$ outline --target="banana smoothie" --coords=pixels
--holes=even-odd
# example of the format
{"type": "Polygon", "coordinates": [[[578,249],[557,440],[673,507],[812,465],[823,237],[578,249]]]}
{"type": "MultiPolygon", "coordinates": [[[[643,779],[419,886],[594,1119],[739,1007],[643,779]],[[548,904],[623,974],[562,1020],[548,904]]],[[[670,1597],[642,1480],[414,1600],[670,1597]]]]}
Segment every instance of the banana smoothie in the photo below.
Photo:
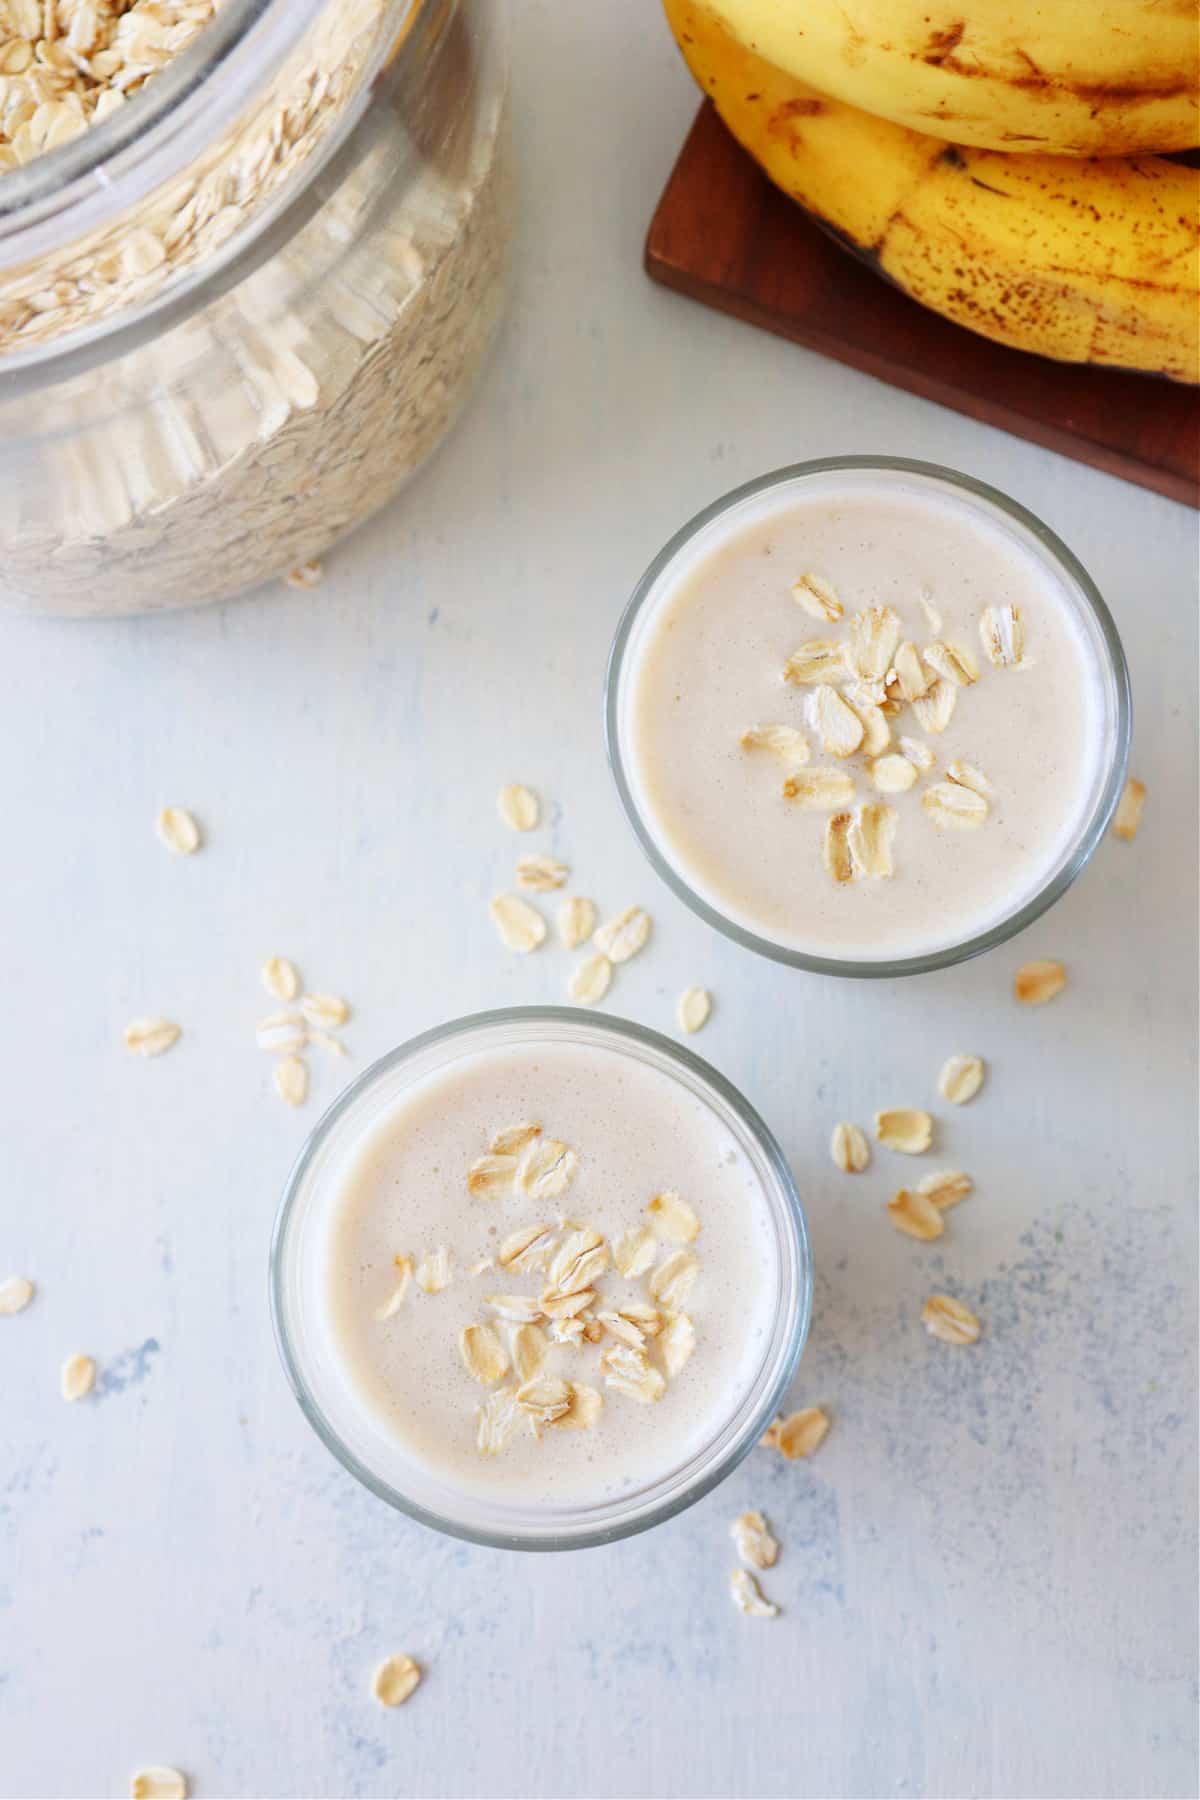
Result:
{"type": "Polygon", "coordinates": [[[732,1131],[695,1092],[613,1045],[547,1040],[468,1053],[391,1102],[327,1180],[316,1237],[316,1326],[342,1411],[355,1415],[364,1455],[394,1487],[411,1492],[414,1469],[451,1491],[537,1508],[599,1504],[662,1479],[710,1444],[739,1409],[761,1373],[779,1302],[779,1244],[755,1167],[732,1131]]]}
{"type": "Polygon", "coordinates": [[[724,919],[781,950],[838,962],[901,962],[967,943],[1016,914],[1070,864],[1112,785],[1121,681],[1091,605],[1067,568],[1016,517],[963,487],[909,471],[859,468],[809,472],[763,485],[712,516],[670,557],[642,597],[619,670],[617,738],[630,811],[681,884],[724,919]]]}

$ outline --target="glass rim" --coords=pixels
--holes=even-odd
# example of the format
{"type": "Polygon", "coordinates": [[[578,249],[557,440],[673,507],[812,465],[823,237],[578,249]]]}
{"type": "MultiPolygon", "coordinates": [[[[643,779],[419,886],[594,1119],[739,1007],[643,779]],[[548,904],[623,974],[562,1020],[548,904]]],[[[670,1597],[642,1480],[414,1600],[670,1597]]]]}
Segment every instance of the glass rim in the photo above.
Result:
{"type": "Polygon", "coordinates": [[[1023,505],[995,487],[947,466],[903,457],[852,455],[809,460],[780,467],[728,491],[697,512],[672,535],[646,568],[624,608],[611,647],[605,676],[604,728],[607,757],[621,805],[653,869],[679,899],[715,931],[761,956],[808,972],[859,979],[877,979],[926,973],[965,962],[1016,936],[1059,899],[1087,865],[1106,832],[1119,803],[1127,769],[1132,726],[1132,699],[1128,666],[1115,622],[1096,584],[1077,557],[1050,527],[1023,505]],[[1116,693],[1113,760],[1073,847],[1046,882],[1010,914],[966,938],[940,949],[883,959],[839,958],[802,950],[771,940],[726,915],[696,891],[660,849],[635,799],[621,740],[621,696],[628,648],[643,609],[663,573],[698,533],[721,515],[762,492],[804,478],[839,471],[879,471],[904,474],[942,483],[992,505],[1026,529],[1070,578],[1098,628],[1116,693]]]}
{"type": "Polygon", "coordinates": [[[336,1097],[309,1133],[288,1174],[272,1228],[268,1278],[270,1310],[276,1345],[287,1379],[304,1416],[322,1443],[363,1486],[406,1516],[447,1535],[488,1547],[541,1552],[589,1548],[637,1535],[681,1513],[721,1483],[755,1447],[786,1395],[808,1336],[813,1300],[813,1262],[805,1213],[791,1168],[773,1132],[739,1089],[701,1057],[657,1031],[624,1018],[559,1005],[494,1008],[454,1018],[410,1038],[372,1063],[336,1097]],[[632,1496],[577,1509],[597,1516],[596,1524],[572,1531],[493,1529],[444,1514],[406,1494],[368,1466],[341,1436],[314,1394],[294,1345],[286,1288],[289,1239],[312,1165],[348,1111],[370,1088],[429,1049],[488,1029],[541,1024],[564,1025],[641,1046],[683,1069],[727,1106],[759,1150],[776,1183],[773,1208],[781,1240],[790,1246],[795,1278],[794,1315],[762,1391],[748,1390],[733,1421],[745,1413],[735,1438],[714,1460],[711,1444],[688,1460],[707,1464],[680,1488],[677,1472],[645,1485],[632,1496]],[[668,1493],[646,1506],[645,1494],[669,1483],[668,1493]],[[629,1518],[620,1515],[633,1501],[639,1509],[629,1518]]]}

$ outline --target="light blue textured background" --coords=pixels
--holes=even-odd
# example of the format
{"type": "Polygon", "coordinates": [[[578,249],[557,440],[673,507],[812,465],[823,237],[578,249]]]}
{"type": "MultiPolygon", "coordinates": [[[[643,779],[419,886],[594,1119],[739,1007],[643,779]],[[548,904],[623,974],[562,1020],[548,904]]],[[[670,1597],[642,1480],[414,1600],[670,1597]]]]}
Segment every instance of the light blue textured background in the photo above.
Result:
{"type": "Polygon", "coordinates": [[[515,301],[500,352],[455,439],[399,505],[332,558],[324,587],[176,618],[90,625],[0,621],[5,697],[0,803],[6,845],[0,1264],[39,1281],[35,1308],[0,1325],[0,1788],[6,1796],[118,1795],[140,1761],[177,1762],[201,1796],[1183,1796],[1195,1794],[1194,1495],[1195,518],[1182,509],[973,424],[664,294],[638,272],[642,234],[695,102],[659,17],[641,0],[584,8],[522,0],[515,52],[523,205],[515,301]],[[306,1429],[278,1368],[264,1301],[268,1227],[287,1164],[341,1071],[322,1062],[306,1117],[279,1106],[253,1039],[263,955],[292,954],[310,982],[350,996],[355,1068],[419,1028],[481,1005],[563,998],[564,953],[507,959],[483,912],[513,850],[493,818],[496,785],[519,776],[551,803],[542,837],[607,910],[640,900],[656,915],[654,945],[614,983],[610,1007],[668,1030],[683,985],[710,985],[717,1010],[698,1047],[752,1096],[786,1144],[809,1208],[818,1272],[815,1326],[795,1397],[829,1406],[835,1426],[816,1460],[792,1469],[759,1452],[715,1496],[653,1535],[567,1561],[470,1550],[408,1524],[355,1486],[306,1429]],[[1008,489],[1059,529],[1092,569],[1126,633],[1138,708],[1135,765],[1151,792],[1137,845],[1105,844],[1087,878],[1023,941],[938,978],[857,986],[780,971],[715,940],[651,878],[617,810],[598,737],[601,670],[619,607],[646,560],[686,515],[733,483],[802,456],[873,450],[945,460],[1008,489]],[[829,1126],[887,1103],[932,1100],[940,1061],[961,1049],[989,1058],[986,1094],[944,1123],[939,1160],[971,1169],[979,1186],[934,1248],[904,1241],[881,1218],[889,1171],[849,1184],[827,1162],[829,1126]],[[728,1519],[748,1503],[765,1507],[786,1547],[770,1586],[787,1611],[773,1625],[739,1619],[727,1600],[728,1519]],[[985,1344],[961,1354],[927,1340],[916,1315],[940,1285],[968,1295],[988,1324],[985,1344]],[[1072,987],[1040,1014],[1010,1003],[1012,970],[1038,953],[1065,957],[1072,987]],[[378,1657],[401,1647],[429,1671],[410,1706],[385,1715],[366,1690],[378,1657]],[[119,1049],[121,1026],[143,1010],[179,1018],[187,1035],[168,1058],[142,1065],[119,1049]],[[204,854],[185,864],[162,853],[149,826],[164,801],[194,806],[208,832],[204,854]],[[60,1359],[83,1347],[105,1370],[97,1399],[68,1409],[56,1393],[60,1359]]]}

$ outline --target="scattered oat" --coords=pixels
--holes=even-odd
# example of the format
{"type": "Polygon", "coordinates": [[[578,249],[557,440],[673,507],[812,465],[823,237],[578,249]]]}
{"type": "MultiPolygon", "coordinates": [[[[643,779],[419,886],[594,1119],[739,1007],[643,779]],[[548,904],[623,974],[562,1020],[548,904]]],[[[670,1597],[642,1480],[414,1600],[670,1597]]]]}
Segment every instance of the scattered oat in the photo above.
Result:
{"type": "Polygon", "coordinates": [[[849,826],[846,840],[855,879],[871,879],[890,878],[894,872],[892,850],[897,820],[895,810],[886,804],[868,803],[857,808],[849,826]]]}
{"type": "Polygon", "coordinates": [[[261,966],[260,977],[263,986],[270,995],[284,1002],[289,1002],[295,999],[300,987],[298,971],[289,959],[282,957],[271,957],[261,966]]]}
{"type": "Polygon", "coordinates": [[[920,1154],[929,1149],[932,1138],[932,1116],[925,1110],[909,1108],[895,1108],[878,1111],[875,1117],[875,1136],[886,1147],[908,1154],[920,1154]]]}
{"type": "Polygon", "coordinates": [[[790,591],[793,599],[810,615],[827,623],[834,623],[843,616],[843,606],[832,586],[811,573],[804,573],[793,585],[790,591]]]}
{"type": "Polygon", "coordinates": [[[145,1057],[155,1057],[169,1050],[181,1036],[181,1028],[172,1022],[159,1018],[141,1018],[133,1021],[126,1027],[123,1035],[126,1048],[132,1053],[145,1057]]]}
{"type": "Polygon", "coordinates": [[[648,1279],[650,1297],[660,1305],[672,1310],[679,1310],[686,1302],[694,1285],[699,1269],[698,1261],[694,1254],[683,1249],[668,1255],[659,1266],[652,1271],[648,1279]]]}
{"type": "Polygon", "coordinates": [[[1131,842],[1136,835],[1140,824],[1146,793],[1145,784],[1131,776],[1126,782],[1114,818],[1112,830],[1116,836],[1131,842]]]}
{"type": "Polygon", "coordinates": [[[854,796],[854,783],[850,773],[831,768],[816,768],[794,772],[783,783],[783,793],[786,798],[797,800],[803,807],[822,810],[834,810],[848,804],[854,796]]]}
{"type": "Polygon", "coordinates": [[[395,1707],[408,1700],[421,1680],[421,1670],[415,1661],[405,1653],[387,1657],[376,1669],[372,1681],[372,1690],[375,1696],[384,1706],[395,1707]]]}
{"type": "Polygon", "coordinates": [[[910,640],[899,644],[895,657],[895,671],[901,694],[906,701],[911,702],[924,695],[930,685],[931,677],[922,662],[916,646],[910,640]]]}
{"type": "Polygon", "coordinates": [[[888,1215],[897,1230],[918,1240],[927,1241],[941,1236],[945,1228],[941,1212],[928,1197],[916,1191],[901,1188],[887,1204],[888,1215]]]}
{"type": "Polygon", "coordinates": [[[0,1282],[0,1316],[13,1316],[21,1312],[30,1304],[35,1292],[34,1284],[25,1277],[13,1276],[0,1282]]]}
{"type": "Polygon", "coordinates": [[[188,1784],[185,1775],[171,1767],[160,1765],[150,1765],[132,1775],[130,1783],[131,1800],[187,1800],[188,1784]]]}
{"type": "Polygon", "coordinates": [[[866,1136],[858,1125],[848,1122],[835,1124],[831,1139],[831,1156],[836,1166],[844,1172],[860,1173],[868,1167],[870,1160],[870,1150],[866,1136]]]}
{"type": "Polygon", "coordinates": [[[335,1029],[345,1024],[349,1017],[350,1009],[346,1001],[338,996],[318,993],[305,993],[300,1002],[300,1010],[305,1020],[310,1024],[326,1030],[335,1029]]]}
{"type": "Polygon", "coordinates": [[[920,773],[928,773],[936,764],[936,756],[932,749],[921,741],[910,736],[900,736],[899,745],[904,755],[920,773]]]}
{"type": "Polygon", "coordinates": [[[476,1443],[480,1454],[487,1456],[498,1454],[506,1445],[518,1422],[515,1388],[507,1387],[489,1394],[483,1404],[476,1409],[477,1428],[476,1443]]]}
{"type": "Polygon", "coordinates": [[[155,823],[156,833],[166,848],[179,855],[191,855],[200,847],[201,837],[198,825],[192,814],[183,808],[165,807],[158,814],[155,823]]]}
{"type": "Polygon", "coordinates": [[[523,1273],[543,1271],[556,1241],[553,1229],[547,1225],[535,1224],[517,1230],[505,1238],[500,1247],[498,1259],[501,1268],[511,1268],[523,1273]]]}
{"type": "Polygon", "coordinates": [[[613,1242],[613,1261],[620,1275],[629,1280],[637,1279],[651,1268],[657,1254],[657,1244],[651,1229],[647,1226],[637,1226],[624,1232],[613,1242]]]}
{"type": "Polygon", "coordinates": [[[413,1272],[412,1259],[405,1255],[398,1255],[393,1259],[396,1272],[395,1284],[392,1291],[375,1311],[375,1319],[380,1322],[388,1320],[398,1312],[406,1297],[413,1272]]]}
{"type": "Polygon", "coordinates": [[[679,1375],[695,1348],[696,1334],[692,1319],[685,1313],[676,1311],[670,1313],[659,1337],[659,1345],[665,1370],[669,1378],[673,1380],[679,1375]]]}
{"type": "Polygon", "coordinates": [[[779,1552],[779,1544],[770,1532],[762,1512],[751,1510],[739,1515],[731,1525],[731,1534],[736,1544],[738,1553],[744,1563],[757,1570],[764,1570],[776,1564],[779,1552]]]}
{"type": "Polygon", "coordinates": [[[630,906],[617,917],[598,928],[593,934],[592,943],[616,965],[630,959],[644,947],[650,934],[651,922],[650,915],[638,906],[630,906]]]}
{"type": "Polygon", "coordinates": [[[558,909],[557,920],[560,939],[566,949],[575,949],[587,941],[595,927],[596,910],[594,903],[590,899],[578,896],[564,898],[558,909]]]}
{"type": "Polygon", "coordinates": [[[977,1342],[981,1334],[981,1324],[977,1317],[959,1301],[947,1295],[933,1295],[926,1301],[921,1317],[927,1331],[941,1340],[954,1345],[969,1345],[977,1342]]]}
{"type": "Polygon", "coordinates": [[[982,825],[988,816],[989,806],[985,796],[971,788],[952,781],[933,783],[922,795],[922,806],[939,828],[961,829],[975,829],[982,825]]]}
{"type": "Polygon", "coordinates": [[[785,663],[783,673],[786,682],[797,685],[836,680],[845,674],[845,665],[841,643],[834,640],[807,640],[785,663]]]}
{"type": "Polygon", "coordinates": [[[608,956],[600,952],[595,952],[578,963],[572,972],[568,982],[568,991],[571,998],[581,1005],[589,1006],[598,1004],[605,997],[611,984],[613,965],[608,956]]]}
{"type": "Polygon", "coordinates": [[[691,987],[682,993],[677,1004],[677,1020],[680,1030],[691,1035],[703,1028],[711,1013],[711,997],[705,988],[691,987]]]}
{"type": "Polygon", "coordinates": [[[498,1335],[492,1327],[486,1324],[470,1323],[462,1328],[459,1342],[462,1359],[469,1374],[483,1385],[488,1386],[506,1376],[510,1367],[509,1357],[498,1335]]]}
{"type": "Polygon", "coordinates": [[[504,824],[514,831],[525,832],[534,829],[540,821],[540,803],[535,793],[524,785],[516,784],[501,789],[497,797],[497,804],[500,817],[504,824]]]}
{"type": "Polygon", "coordinates": [[[666,1382],[662,1373],[650,1364],[645,1351],[616,1341],[604,1351],[600,1363],[606,1386],[644,1405],[654,1404],[661,1399],[666,1390],[666,1382]]]}
{"type": "Polygon", "coordinates": [[[84,1398],[93,1390],[97,1373],[96,1363],[90,1355],[76,1354],[69,1357],[62,1366],[60,1380],[61,1393],[64,1400],[73,1402],[84,1398]]]}
{"type": "Polygon", "coordinates": [[[781,724],[767,724],[753,726],[742,733],[739,741],[742,749],[768,751],[794,767],[799,767],[808,762],[810,755],[810,747],[807,739],[802,732],[793,727],[781,724]]]}
{"type": "Polygon", "coordinates": [[[849,833],[853,821],[851,812],[841,811],[832,815],[827,822],[823,843],[823,859],[826,870],[834,880],[840,883],[847,883],[854,879],[854,866],[849,847],[849,833]]]}
{"type": "Polygon", "coordinates": [[[926,1176],[918,1183],[917,1192],[942,1211],[957,1204],[972,1192],[973,1184],[970,1176],[958,1171],[945,1171],[926,1176]]]}
{"type": "Polygon", "coordinates": [[[541,1199],[556,1198],[565,1192],[574,1178],[579,1163],[575,1151],[558,1139],[540,1137],[527,1146],[520,1160],[515,1176],[517,1188],[533,1197],[541,1199]]]}
{"type": "Polygon", "coordinates": [[[911,788],[917,780],[917,769],[911,760],[905,755],[894,753],[878,757],[869,766],[870,779],[877,790],[887,793],[903,792],[911,788]]]}
{"type": "Polygon", "coordinates": [[[310,1029],[308,1036],[309,1044],[317,1046],[329,1053],[345,1059],[349,1054],[345,1045],[336,1037],[318,1029],[310,1029]]]}
{"type": "Polygon", "coordinates": [[[744,1615],[765,1618],[775,1618],[780,1610],[777,1605],[765,1599],[754,1577],[746,1569],[738,1568],[731,1572],[730,1579],[731,1594],[735,1604],[744,1615]]]}
{"type": "Polygon", "coordinates": [[[535,949],[544,941],[547,930],[545,921],[539,913],[525,901],[517,897],[505,894],[494,897],[489,905],[489,911],[502,940],[507,947],[520,953],[527,953],[535,949]]]}
{"type": "Polygon", "coordinates": [[[673,1243],[686,1244],[695,1241],[701,1230],[700,1222],[693,1208],[673,1189],[658,1194],[648,1204],[646,1210],[652,1226],[659,1237],[673,1243]]]}
{"type": "Polygon", "coordinates": [[[965,1104],[975,1097],[982,1087],[985,1075],[985,1066],[982,1060],[976,1056],[956,1055],[947,1060],[942,1069],[939,1078],[939,1090],[945,1099],[956,1105],[965,1104]]]}
{"type": "Polygon", "coordinates": [[[776,1449],[789,1461],[801,1459],[813,1455],[828,1433],[830,1421],[823,1409],[815,1407],[796,1410],[785,1418],[774,1421],[761,1440],[763,1447],[776,1449]]]}
{"type": "Polygon", "coordinates": [[[522,1382],[530,1380],[538,1373],[544,1361],[548,1348],[548,1342],[544,1332],[538,1324],[528,1322],[517,1325],[513,1330],[511,1336],[512,1359],[514,1370],[522,1382]]]}
{"type": "Polygon", "coordinates": [[[313,559],[293,568],[285,577],[286,584],[293,589],[312,590],[319,586],[323,578],[323,568],[319,560],[313,559]]]}
{"type": "Polygon", "coordinates": [[[307,1028],[304,1020],[297,1012],[281,1011],[260,1021],[256,1029],[256,1043],[261,1050],[276,1054],[289,1054],[303,1049],[307,1041],[307,1028]]]}
{"type": "Polygon", "coordinates": [[[809,725],[819,739],[824,753],[843,759],[853,754],[863,742],[864,726],[859,716],[834,687],[823,683],[814,687],[807,700],[806,711],[809,725]]]}
{"type": "Polygon", "coordinates": [[[984,650],[990,662],[997,666],[1020,667],[1024,661],[1024,626],[1020,608],[1014,604],[986,608],[980,622],[980,635],[984,650]]]}
{"type": "Polygon", "coordinates": [[[946,729],[955,710],[957,699],[957,687],[954,683],[941,679],[934,681],[927,693],[912,702],[913,711],[922,730],[928,733],[939,734],[946,729]]]}
{"type": "Polygon", "coordinates": [[[1050,960],[1034,960],[1023,965],[1018,969],[1014,981],[1014,994],[1019,1002],[1029,1005],[1042,1005],[1053,999],[1067,984],[1067,971],[1061,962],[1050,960]]]}
{"type": "Polygon", "coordinates": [[[543,892],[562,888],[571,872],[566,864],[548,855],[529,855],[519,859],[516,865],[517,885],[527,890],[543,892]]]}
{"type": "Polygon", "coordinates": [[[273,1077],[276,1092],[287,1104],[297,1107],[303,1104],[308,1095],[308,1072],[305,1062],[295,1054],[282,1058],[275,1066],[273,1077]]]}
{"type": "Polygon", "coordinates": [[[432,1295],[444,1290],[452,1280],[452,1264],[449,1250],[443,1245],[427,1255],[417,1264],[414,1277],[417,1285],[423,1292],[432,1295]]]}
{"type": "Polygon", "coordinates": [[[973,658],[965,649],[942,640],[937,640],[923,647],[922,655],[924,662],[939,678],[956,686],[966,686],[974,684],[979,678],[979,669],[973,658]]]}
{"type": "Polygon", "coordinates": [[[848,638],[845,650],[845,659],[852,673],[866,680],[885,681],[899,641],[900,620],[890,607],[870,607],[857,612],[849,621],[848,638]]]}

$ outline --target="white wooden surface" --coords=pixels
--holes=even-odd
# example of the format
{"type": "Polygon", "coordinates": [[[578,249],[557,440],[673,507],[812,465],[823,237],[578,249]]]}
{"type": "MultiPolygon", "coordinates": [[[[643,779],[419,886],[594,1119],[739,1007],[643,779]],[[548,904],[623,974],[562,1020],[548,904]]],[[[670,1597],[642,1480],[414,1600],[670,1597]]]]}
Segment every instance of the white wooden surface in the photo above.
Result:
{"type": "Polygon", "coordinates": [[[7,1796],[119,1795],[139,1762],[177,1762],[201,1796],[1182,1796],[1194,1794],[1194,929],[1195,519],[1186,512],[669,297],[639,274],[640,239],[695,102],[658,16],[640,0],[583,8],[522,0],[516,94],[525,188],[516,297],[502,349],[461,431],[405,500],[332,559],[325,586],[180,617],[95,626],[3,620],[4,1058],[0,1264],[39,1282],[35,1307],[0,1325],[4,1461],[0,1477],[0,1787],[7,1796]],[[305,1116],[280,1106],[253,1041],[259,960],[290,953],[310,982],[350,996],[355,1068],[422,1026],[487,1004],[562,999],[566,956],[506,957],[483,912],[514,851],[493,815],[498,782],[530,780],[550,802],[541,845],[566,857],[604,907],[646,902],[658,922],[653,947],[613,985],[611,1007],[670,1030],[677,990],[703,982],[718,1002],[699,1047],[751,1094],[786,1143],[807,1202],[819,1269],[815,1326],[795,1392],[836,1421],[817,1460],[791,1469],[760,1452],[709,1500],[656,1534],[568,1560],[475,1551],[412,1526],[356,1487],[304,1425],[279,1371],[265,1307],[268,1227],[290,1158],[342,1071],[322,1063],[305,1116]],[[999,484],[1043,514],[1088,562],[1125,630],[1138,706],[1135,764],[1151,791],[1139,842],[1106,844],[1084,881],[1023,941],[940,978],[859,986],[783,972],[714,939],[654,882],[618,812],[600,750],[600,675],[618,609],[646,560],[686,515],[731,484],[797,457],[872,449],[942,459],[999,484]],[[986,1094],[944,1124],[939,1160],[973,1170],[979,1189],[932,1249],[899,1238],[880,1215],[892,1171],[839,1179],[825,1155],[830,1124],[889,1102],[928,1101],[943,1057],[964,1049],[989,1058],[986,1094]],[[770,1586],[787,1611],[777,1623],[741,1620],[727,1600],[728,1519],[748,1503],[765,1507],[786,1547],[770,1586]],[[932,1344],[916,1318],[927,1291],[948,1286],[976,1304],[988,1336],[974,1353],[932,1344]],[[1012,970],[1035,953],[1066,957],[1072,987],[1040,1014],[1010,1003],[1012,970]],[[376,1659],[403,1647],[429,1671],[410,1706],[386,1715],[366,1689],[376,1659]],[[126,1057],[119,1030],[143,1010],[180,1019],[185,1039],[157,1064],[126,1057]],[[150,822],[166,801],[196,809],[208,842],[189,863],[161,851],[150,822]],[[57,1396],[60,1359],[90,1349],[104,1370],[98,1399],[69,1409],[57,1396]]]}

